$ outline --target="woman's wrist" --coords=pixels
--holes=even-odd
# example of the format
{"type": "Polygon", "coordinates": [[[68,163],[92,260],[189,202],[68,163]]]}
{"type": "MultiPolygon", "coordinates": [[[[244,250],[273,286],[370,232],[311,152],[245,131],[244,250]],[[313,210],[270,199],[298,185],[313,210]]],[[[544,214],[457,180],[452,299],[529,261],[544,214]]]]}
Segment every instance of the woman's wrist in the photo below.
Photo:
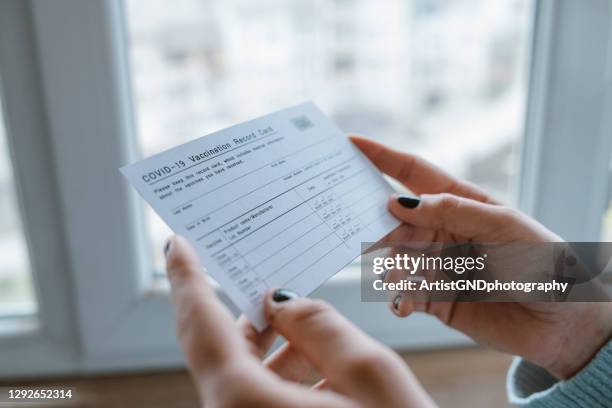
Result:
{"type": "Polygon", "coordinates": [[[612,303],[604,302],[582,303],[581,313],[574,317],[568,324],[565,331],[560,335],[565,337],[561,347],[557,350],[556,357],[546,368],[550,373],[563,380],[569,379],[585,367],[589,363],[602,347],[606,345],[612,337],[612,303]]]}
{"type": "Polygon", "coordinates": [[[575,406],[579,400],[582,406],[594,407],[607,406],[612,396],[612,389],[608,380],[612,374],[612,342],[608,341],[589,362],[588,364],[568,380],[562,381],[554,377],[545,369],[520,358],[515,359],[508,372],[507,383],[506,385],[510,404],[526,408],[568,406],[575,406]]]}

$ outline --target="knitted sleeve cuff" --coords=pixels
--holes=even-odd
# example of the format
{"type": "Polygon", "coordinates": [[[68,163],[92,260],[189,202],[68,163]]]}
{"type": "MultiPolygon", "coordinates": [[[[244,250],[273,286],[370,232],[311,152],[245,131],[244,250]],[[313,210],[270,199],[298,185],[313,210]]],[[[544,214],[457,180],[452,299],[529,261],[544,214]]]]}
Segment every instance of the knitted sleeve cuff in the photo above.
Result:
{"type": "Polygon", "coordinates": [[[544,369],[520,358],[515,358],[509,370],[507,378],[507,390],[510,403],[523,407],[536,408],[579,407],[602,407],[612,405],[612,340],[602,348],[589,364],[573,377],[565,381],[560,381],[544,369]]]}

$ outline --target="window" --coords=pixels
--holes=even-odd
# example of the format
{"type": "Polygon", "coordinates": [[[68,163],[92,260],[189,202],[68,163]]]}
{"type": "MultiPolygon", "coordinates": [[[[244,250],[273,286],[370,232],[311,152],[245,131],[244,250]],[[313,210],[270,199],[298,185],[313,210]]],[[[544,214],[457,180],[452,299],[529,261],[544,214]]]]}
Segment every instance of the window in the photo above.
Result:
{"type": "Polygon", "coordinates": [[[2,112],[0,109],[0,258],[2,262],[0,266],[0,317],[28,314],[36,312],[36,304],[31,277],[29,258],[22,227],[14,181],[13,171],[2,112]]]}
{"type": "MultiPolygon", "coordinates": [[[[533,0],[475,1],[389,1],[384,4],[366,0],[293,2],[270,0],[264,2],[183,0],[172,2],[141,0],[127,0],[132,85],[134,89],[138,140],[141,154],[147,156],[185,141],[253,117],[309,99],[318,104],[342,129],[376,138],[387,144],[422,155],[457,175],[478,183],[506,202],[515,203],[515,178],[518,173],[517,153],[523,130],[523,114],[526,102],[526,79],[533,0]]],[[[170,230],[148,209],[147,218],[157,264],[161,268],[161,247],[170,230]]]]}
{"type": "MultiPolygon", "coordinates": [[[[605,241],[612,241],[612,180],[611,178],[608,185],[607,194],[607,198],[608,204],[603,216],[602,234],[601,238],[605,241]]],[[[610,176],[612,176],[612,162],[610,168],[610,176]]]]}
{"type": "MultiPolygon", "coordinates": [[[[183,361],[175,336],[175,323],[166,287],[150,271],[161,271],[162,241],[169,232],[119,174],[119,166],[214,130],[311,98],[347,132],[359,132],[426,157],[450,171],[484,186],[503,200],[517,205],[568,240],[593,240],[601,236],[602,218],[608,204],[609,166],[612,148],[612,71],[610,42],[612,2],[595,0],[588,3],[565,0],[426,0],[378,2],[374,0],[223,1],[219,0],[102,0],[98,1],[0,1],[0,61],[7,144],[0,140],[0,209],[0,252],[20,259],[12,265],[11,282],[23,281],[23,291],[6,290],[0,274],[0,308],[36,311],[35,315],[0,320],[0,377],[176,366],[183,361]]],[[[369,334],[400,349],[467,343],[467,339],[430,317],[417,315],[399,324],[383,304],[361,303],[359,279],[333,279],[316,291],[369,334]]]]}

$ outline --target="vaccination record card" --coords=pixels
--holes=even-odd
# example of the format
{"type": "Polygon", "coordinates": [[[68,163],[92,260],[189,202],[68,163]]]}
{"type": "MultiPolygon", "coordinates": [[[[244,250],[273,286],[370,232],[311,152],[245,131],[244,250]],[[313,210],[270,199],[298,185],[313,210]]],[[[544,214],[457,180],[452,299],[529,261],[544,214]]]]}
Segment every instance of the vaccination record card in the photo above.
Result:
{"type": "Polygon", "coordinates": [[[259,330],[266,327],[262,302],[264,294],[271,288],[288,288],[305,297],[361,254],[362,242],[376,242],[400,224],[387,210],[387,199],[394,191],[374,166],[350,141],[336,125],[311,103],[303,103],[202,137],[124,167],[120,170],[133,186],[171,228],[176,233],[185,237],[192,243],[209,274],[217,281],[229,297],[259,330]]]}

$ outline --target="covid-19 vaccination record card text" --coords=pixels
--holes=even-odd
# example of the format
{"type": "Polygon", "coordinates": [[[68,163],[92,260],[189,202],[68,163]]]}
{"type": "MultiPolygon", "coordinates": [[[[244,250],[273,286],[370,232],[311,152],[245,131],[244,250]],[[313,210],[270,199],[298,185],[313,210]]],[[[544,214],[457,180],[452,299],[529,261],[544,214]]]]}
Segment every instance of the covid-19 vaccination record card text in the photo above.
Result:
{"type": "Polygon", "coordinates": [[[361,254],[361,242],[376,242],[400,224],[387,210],[387,201],[393,190],[374,166],[326,116],[311,103],[304,103],[202,137],[122,168],[122,173],[174,232],[187,238],[195,247],[205,268],[217,281],[230,298],[259,330],[266,326],[263,314],[263,295],[271,288],[288,288],[303,296],[307,295],[361,254]]]}

